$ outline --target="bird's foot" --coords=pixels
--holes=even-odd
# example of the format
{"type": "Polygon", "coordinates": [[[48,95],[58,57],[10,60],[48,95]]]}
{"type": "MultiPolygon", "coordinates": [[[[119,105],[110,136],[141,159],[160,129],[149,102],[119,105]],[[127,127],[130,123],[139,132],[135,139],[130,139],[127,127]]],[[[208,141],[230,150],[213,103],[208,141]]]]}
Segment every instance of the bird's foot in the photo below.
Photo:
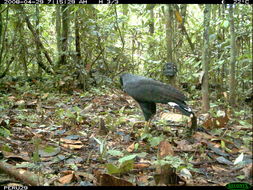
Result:
{"type": "Polygon", "coordinates": [[[146,122],[144,121],[138,121],[134,123],[133,127],[136,128],[141,128],[146,125],[146,122]]]}

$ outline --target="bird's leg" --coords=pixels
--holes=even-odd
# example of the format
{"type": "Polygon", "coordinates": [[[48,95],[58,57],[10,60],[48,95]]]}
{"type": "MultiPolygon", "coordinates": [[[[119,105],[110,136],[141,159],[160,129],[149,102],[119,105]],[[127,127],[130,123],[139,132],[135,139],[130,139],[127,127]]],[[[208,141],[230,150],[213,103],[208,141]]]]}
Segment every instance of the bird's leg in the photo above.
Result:
{"type": "Polygon", "coordinates": [[[149,131],[149,121],[145,121],[144,129],[144,133],[148,133],[149,131]]]}
{"type": "Polygon", "coordinates": [[[197,127],[197,117],[193,114],[190,115],[191,121],[191,126],[189,130],[188,136],[192,136],[195,131],[196,131],[197,127]]]}
{"type": "Polygon", "coordinates": [[[152,125],[151,121],[153,120],[151,119],[147,120],[149,121],[145,121],[145,125],[144,129],[145,133],[149,133],[149,131],[152,125]]]}

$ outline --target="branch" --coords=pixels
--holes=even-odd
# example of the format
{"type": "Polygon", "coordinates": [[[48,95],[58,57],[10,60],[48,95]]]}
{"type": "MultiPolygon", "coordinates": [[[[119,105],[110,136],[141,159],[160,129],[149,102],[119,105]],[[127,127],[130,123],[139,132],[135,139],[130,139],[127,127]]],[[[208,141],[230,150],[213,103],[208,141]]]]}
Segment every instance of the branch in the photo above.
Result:
{"type": "Polygon", "coordinates": [[[121,32],[120,28],[118,24],[118,18],[116,6],[114,6],[115,13],[116,17],[116,28],[118,29],[120,37],[122,44],[122,49],[124,49],[124,47],[125,43],[122,35],[121,32]]]}
{"type": "Polygon", "coordinates": [[[14,56],[12,57],[11,58],[8,64],[7,65],[6,69],[5,70],[0,76],[0,78],[1,78],[5,77],[8,71],[10,66],[14,60],[14,56]]]}

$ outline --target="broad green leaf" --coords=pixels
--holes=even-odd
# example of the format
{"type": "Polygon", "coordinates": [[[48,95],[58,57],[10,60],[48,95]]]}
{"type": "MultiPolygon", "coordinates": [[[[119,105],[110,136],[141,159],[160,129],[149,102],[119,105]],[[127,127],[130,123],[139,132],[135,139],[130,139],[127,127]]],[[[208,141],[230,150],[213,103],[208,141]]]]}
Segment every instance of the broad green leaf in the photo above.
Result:
{"type": "Polygon", "coordinates": [[[229,26],[229,21],[225,20],[223,23],[223,27],[226,28],[229,26]]]}
{"type": "Polygon", "coordinates": [[[113,156],[123,156],[123,153],[121,151],[117,150],[108,150],[108,154],[112,155],[113,156]]]}
{"type": "Polygon", "coordinates": [[[124,161],[120,166],[120,171],[121,175],[122,173],[126,173],[132,170],[133,169],[134,161],[132,160],[126,160],[128,161],[124,161]]]}
{"type": "Polygon", "coordinates": [[[121,163],[121,164],[126,161],[131,160],[132,160],[138,155],[136,154],[132,154],[134,155],[129,155],[124,157],[120,159],[119,158],[119,163],[121,163]]]}
{"type": "Polygon", "coordinates": [[[165,138],[161,137],[153,137],[150,142],[151,147],[155,147],[155,146],[159,145],[159,143],[165,138]]]}
{"type": "Polygon", "coordinates": [[[106,164],[106,168],[109,174],[119,174],[120,172],[120,168],[119,168],[113,164],[109,163],[110,164],[106,164]]]}

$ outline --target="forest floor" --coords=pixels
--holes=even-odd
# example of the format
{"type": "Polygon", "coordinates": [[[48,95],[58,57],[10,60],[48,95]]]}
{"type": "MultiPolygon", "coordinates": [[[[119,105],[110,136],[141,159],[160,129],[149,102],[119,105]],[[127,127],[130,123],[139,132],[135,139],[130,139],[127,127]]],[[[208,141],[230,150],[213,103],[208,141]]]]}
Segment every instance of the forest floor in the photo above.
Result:
{"type": "Polygon", "coordinates": [[[74,91],[72,95],[61,93],[45,93],[38,90],[24,89],[17,87],[12,87],[0,90],[0,169],[9,174],[8,176],[1,175],[0,180],[3,185],[9,184],[14,185],[20,184],[41,185],[69,185],[73,186],[122,185],[136,185],[140,186],[155,185],[184,185],[188,186],[203,185],[211,186],[224,185],[233,182],[246,182],[252,185],[252,132],[250,107],[244,112],[236,112],[233,117],[226,114],[222,116],[212,117],[198,114],[200,108],[193,107],[197,112],[199,123],[205,130],[194,132],[191,138],[187,136],[190,124],[188,119],[173,110],[169,106],[158,104],[157,113],[149,128],[143,121],[143,115],[138,105],[133,99],[117,89],[94,89],[87,92],[74,91]]]}

